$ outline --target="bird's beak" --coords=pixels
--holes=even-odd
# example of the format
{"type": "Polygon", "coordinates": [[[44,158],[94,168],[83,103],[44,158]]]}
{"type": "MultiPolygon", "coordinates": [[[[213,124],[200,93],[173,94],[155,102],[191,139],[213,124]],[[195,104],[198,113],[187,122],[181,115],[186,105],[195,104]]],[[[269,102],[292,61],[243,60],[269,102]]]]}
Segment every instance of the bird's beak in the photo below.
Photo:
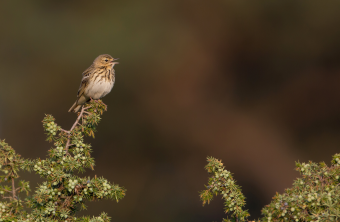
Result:
{"type": "Polygon", "coordinates": [[[114,58],[112,62],[110,63],[115,64],[119,64],[119,62],[114,62],[120,58],[114,58]]]}

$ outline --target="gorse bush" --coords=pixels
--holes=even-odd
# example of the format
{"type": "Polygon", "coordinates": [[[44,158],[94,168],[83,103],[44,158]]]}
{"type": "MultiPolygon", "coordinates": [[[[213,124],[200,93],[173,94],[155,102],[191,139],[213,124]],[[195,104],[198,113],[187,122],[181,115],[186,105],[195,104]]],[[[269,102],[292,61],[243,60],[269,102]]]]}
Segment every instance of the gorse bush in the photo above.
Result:
{"type": "Polygon", "coordinates": [[[2,174],[0,177],[1,186],[0,187],[0,193],[3,200],[0,204],[0,221],[89,221],[94,222],[111,221],[105,212],[97,217],[76,217],[75,215],[79,210],[86,209],[85,201],[92,201],[106,198],[118,201],[122,199],[125,195],[126,190],[118,185],[111,183],[104,178],[99,178],[79,177],[75,173],[83,173],[87,167],[93,170],[95,162],[91,155],[92,150],[90,144],[84,143],[84,136],[93,136],[97,125],[101,119],[102,113],[106,110],[106,106],[100,101],[91,101],[87,106],[82,109],[72,127],[69,131],[63,129],[55,123],[55,119],[50,115],[46,115],[43,121],[43,125],[47,135],[47,140],[53,142],[54,146],[49,150],[47,158],[41,159],[28,160],[20,157],[5,141],[0,141],[0,165],[2,174]],[[21,199],[20,194],[24,192],[29,195],[30,187],[28,182],[24,181],[16,182],[19,175],[18,173],[20,169],[26,171],[32,171],[38,174],[46,180],[36,188],[34,194],[25,199],[21,199]]]}
{"type": "MultiPolygon", "coordinates": [[[[275,195],[271,203],[262,209],[262,216],[258,221],[340,221],[340,189],[339,185],[340,165],[340,153],[333,156],[330,168],[324,163],[314,163],[310,161],[309,163],[296,163],[296,169],[303,176],[295,180],[292,188],[286,189],[284,193],[275,195]]],[[[243,195],[239,186],[236,185],[230,173],[224,169],[222,162],[214,158],[208,157],[208,164],[206,168],[209,173],[213,174],[209,179],[209,184],[206,190],[201,191],[200,197],[204,204],[208,203],[212,200],[213,194],[220,194],[225,201],[225,212],[230,214],[231,218],[223,219],[223,221],[247,221],[248,213],[242,209],[245,204],[243,195]]]]}

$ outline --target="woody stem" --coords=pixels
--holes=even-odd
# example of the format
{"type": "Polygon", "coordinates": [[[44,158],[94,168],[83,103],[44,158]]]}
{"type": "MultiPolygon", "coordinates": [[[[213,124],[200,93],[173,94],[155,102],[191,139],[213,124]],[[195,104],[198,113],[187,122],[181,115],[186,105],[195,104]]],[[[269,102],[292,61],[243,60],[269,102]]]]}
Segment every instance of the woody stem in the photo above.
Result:
{"type": "Polygon", "coordinates": [[[16,191],[15,186],[14,179],[12,176],[12,189],[13,201],[15,199],[16,195],[16,191]]]}
{"type": "Polygon", "coordinates": [[[79,121],[82,117],[84,113],[85,107],[83,106],[80,113],[75,122],[71,128],[68,132],[69,136],[68,134],[68,137],[65,148],[66,152],[67,153],[68,153],[68,149],[70,145],[71,132],[72,132],[77,125],[79,121]]]}

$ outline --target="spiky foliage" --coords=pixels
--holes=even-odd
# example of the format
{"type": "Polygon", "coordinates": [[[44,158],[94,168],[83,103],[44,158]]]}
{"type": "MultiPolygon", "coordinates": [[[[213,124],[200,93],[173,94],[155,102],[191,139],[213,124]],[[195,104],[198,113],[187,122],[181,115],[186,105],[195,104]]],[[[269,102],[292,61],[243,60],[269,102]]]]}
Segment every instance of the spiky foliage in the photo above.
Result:
{"type": "Polygon", "coordinates": [[[43,121],[43,125],[47,135],[47,141],[54,141],[54,145],[48,152],[46,159],[24,160],[12,150],[3,140],[0,144],[0,163],[2,166],[2,172],[6,174],[2,176],[0,182],[12,181],[12,188],[8,186],[0,187],[1,194],[7,193],[12,194],[8,197],[4,196],[2,197],[9,199],[5,202],[1,202],[1,207],[5,210],[0,210],[4,216],[0,217],[0,221],[89,221],[93,222],[98,221],[110,221],[110,218],[104,213],[97,217],[76,217],[75,215],[79,210],[86,209],[86,200],[91,201],[105,198],[120,201],[125,195],[126,190],[118,185],[109,182],[104,178],[97,178],[81,177],[76,174],[81,173],[87,168],[93,169],[95,163],[91,155],[92,150],[91,145],[84,142],[84,135],[93,136],[102,114],[106,109],[106,105],[99,101],[91,101],[78,115],[77,120],[69,131],[63,129],[55,123],[55,119],[50,115],[46,115],[43,121]],[[28,183],[24,181],[20,182],[19,188],[15,188],[14,180],[20,176],[17,173],[19,168],[37,173],[46,180],[36,188],[34,195],[28,197],[25,204],[30,209],[27,213],[22,209],[23,204],[21,200],[17,197],[16,192],[29,191],[29,187],[28,183]]]}
{"type": "Polygon", "coordinates": [[[222,219],[225,221],[244,221],[250,215],[246,210],[242,210],[245,204],[245,198],[241,191],[240,187],[236,183],[231,173],[225,169],[222,162],[212,157],[207,158],[208,163],[204,168],[212,175],[209,179],[208,187],[206,186],[207,189],[200,192],[200,197],[203,203],[203,205],[210,202],[213,198],[213,194],[217,195],[220,194],[224,200],[225,212],[230,214],[233,217],[229,219],[222,219]]]}
{"type": "MultiPolygon", "coordinates": [[[[292,188],[286,189],[284,193],[275,195],[271,203],[262,209],[262,217],[257,221],[277,221],[281,222],[288,221],[304,222],[311,221],[319,222],[328,221],[340,221],[340,154],[334,155],[330,167],[323,162],[318,164],[311,161],[307,163],[296,162],[296,170],[303,176],[294,181],[292,188]]],[[[209,173],[214,175],[209,178],[209,185],[206,186],[207,190],[202,190],[200,196],[203,204],[208,203],[212,200],[214,194],[221,194],[225,202],[225,212],[230,214],[234,217],[230,219],[223,219],[223,221],[247,221],[246,219],[249,214],[241,208],[245,205],[244,198],[239,186],[236,185],[229,171],[225,170],[221,161],[208,156],[208,165],[205,167],[209,173]]]]}
{"type": "Polygon", "coordinates": [[[283,194],[276,194],[273,198],[272,202],[262,210],[263,217],[262,221],[340,221],[340,189],[339,185],[340,165],[340,153],[333,156],[332,164],[329,168],[325,163],[314,163],[310,161],[309,163],[296,162],[296,170],[299,171],[302,177],[295,180],[292,188],[286,189],[283,194]]]}
{"type": "Polygon", "coordinates": [[[4,173],[0,175],[0,192],[2,199],[8,201],[0,201],[0,221],[12,221],[18,218],[22,218],[26,216],[26,212],[22,210],[24,202],[19,197],[20,192],[26,192],[27,195],[30,190],[29,183],[23,180],[19,182],[19,186],[15,188],[15,180],[19,177],[18,173],[20,165],[25,161],[19,155],[15,153],[14,149],[7,144],[4,140],[0,141],[0,168],[2,173],[4,173]]]}

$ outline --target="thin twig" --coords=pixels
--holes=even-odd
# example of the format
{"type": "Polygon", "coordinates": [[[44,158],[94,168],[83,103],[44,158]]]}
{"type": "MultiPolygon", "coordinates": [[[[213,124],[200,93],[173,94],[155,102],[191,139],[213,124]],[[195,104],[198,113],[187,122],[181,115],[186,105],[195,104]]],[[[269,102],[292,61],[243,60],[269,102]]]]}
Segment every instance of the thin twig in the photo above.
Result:
{"type": "Polygon", "coordinates": [[[70,132],[74,131],[73,130],[76,126],[80,119],[83,114],[84,110],[84,109],[83,107],[78,117],[73,125],[69,131],[70,132]]]}
{"type": "Polygon", "coordinates": [[[15,186],[14,179],[12,176],[12,189],[13,199],[15,199],[16,195],[16,191],[15,186]]]}
{"type": "Polygon", "coordinates": [[[77,125],[80,119],[83,115],[85,109],[84,106],[83,106],[80,113],[75,122],[71,128],[68,132],[69,136],[68,134],[68,137],[65,148],[67,155],[68,153],[68,149],[70,145],[71,132],[72,132],[77,125]]]}
{"type": "Polygon", "coordinates": [[[68,131],[63,129],[59,129],[62,131],[68,134],[71,132],[68,131]]]}

